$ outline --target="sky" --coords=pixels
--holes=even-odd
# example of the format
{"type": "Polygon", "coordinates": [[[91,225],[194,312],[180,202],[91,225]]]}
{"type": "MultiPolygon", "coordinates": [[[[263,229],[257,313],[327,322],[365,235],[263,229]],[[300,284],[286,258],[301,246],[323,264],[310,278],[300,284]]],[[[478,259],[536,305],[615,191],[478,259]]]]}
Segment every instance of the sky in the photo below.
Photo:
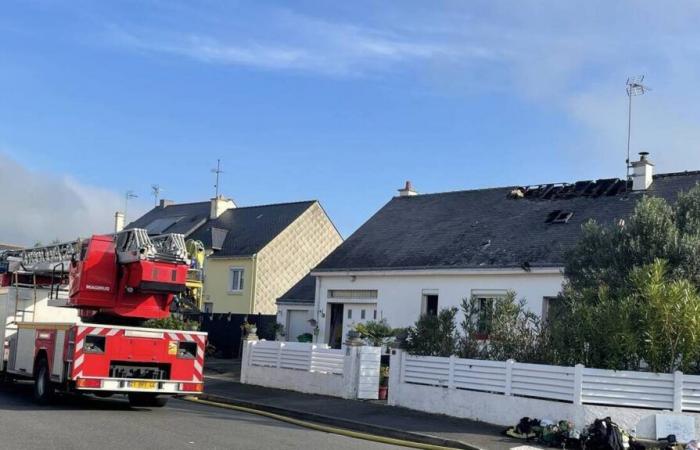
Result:
{"type": "Polygon", "coordinates": [[[0,7],[0,200],[0,242],[28,245],[111,231],[115,211],[125,209],[124,193],[132,189],[139,197],[129,201],[127,214],[131,220],[154,205],[151,185],[161,185],[161,196],[179,202],[205,201],[214,196],[214,166],[222,159],[220,191],[241,206],[318,199],[345,238],[383,206],[408,179],[422,193],[624,176],[627,138],[626,78],[643,74],[652,91],[633,99],[631,152],[649,151],[658,173],[700,169],[700,90],[694,85],[700,74],[700,2],[523,0],[417,1],[187,1],[171,0],[69,1],[5,0],[0,7]]]}

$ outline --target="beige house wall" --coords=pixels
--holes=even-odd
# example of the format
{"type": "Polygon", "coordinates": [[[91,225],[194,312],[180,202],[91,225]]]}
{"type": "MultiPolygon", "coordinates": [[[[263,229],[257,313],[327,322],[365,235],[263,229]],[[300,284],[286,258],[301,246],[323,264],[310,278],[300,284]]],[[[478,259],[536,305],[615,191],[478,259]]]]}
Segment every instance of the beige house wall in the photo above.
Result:
{"type": "Polygon", "coordinates": [[[264,248],[257,255],[256,267],[255,302],[253,313],[272,314],[277,313],[276,300],[287,291],[337,247],[342,242],[342,238],[318,202],[316,202],[309,208],[264,248]]]}
{"type": "Polygon", "coordinates": [[[233,258],[205,258],[205,275],[203,297],[205,302],[213,303],[213,313],[239,313],[246,314],[251,312],[255,287],[254,283],[256,264],[255,257],[245,257],[233,258]],[[243,268],[243,290],[236,292],[231,291],[231,277],[230,268],[243,268]]]}

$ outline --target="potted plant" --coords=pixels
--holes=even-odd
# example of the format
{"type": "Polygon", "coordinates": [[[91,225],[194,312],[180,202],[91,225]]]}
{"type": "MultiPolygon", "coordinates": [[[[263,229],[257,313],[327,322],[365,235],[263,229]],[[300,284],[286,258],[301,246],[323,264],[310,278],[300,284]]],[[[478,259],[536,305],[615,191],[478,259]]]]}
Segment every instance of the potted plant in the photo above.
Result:
{"type": "Polygon", "coordinates": [[[285,328],[283,324],[277,322],[276,321],[272,327],[273,332],[276,336],[276,340],[281,341],[283,341],[285,336],[285,328]]]}
{"type": "Polygon", "coordinates": [[[380,369],[380,375],[378,396],[379,400],[386,400],[388,396],[389,369],[389,366],[383,365],[380,369]]]}

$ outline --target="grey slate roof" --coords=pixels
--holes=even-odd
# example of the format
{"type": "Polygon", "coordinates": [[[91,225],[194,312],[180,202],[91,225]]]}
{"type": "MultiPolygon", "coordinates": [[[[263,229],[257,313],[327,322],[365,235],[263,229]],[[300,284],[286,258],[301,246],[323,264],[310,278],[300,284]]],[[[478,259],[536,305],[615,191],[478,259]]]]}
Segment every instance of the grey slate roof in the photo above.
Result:
{"type": "Polygon", "coordinates": [[[315,201],[305,201],[301,202],[232,208],[226,211],[217,219],[211,220],[197,230],[191,237],[202,241],[206,248],[212,248],[212,236],[219,234],[217,230],[226,230],[227,232],[220,250],[214,252],[214,256],[249,256],[257,253],[279,234],[305,211],[315,203],[315,201]]]}
{"type": "Polygon", "coordinates": [[[125,228],[146,228],[157,220],[164,219],[169,219],[178,220],[174,224],[158,231],[158,233],[179,233],[183,234],[187,237],[204,223],[208,220],[210,212],[210,201],[193,203],[173,204],[163,207],[157,206],[136,220],[128,224],[125,228]]]}
{"type": "Polygon", "coordinates": [[[283,295],[277,299],[277,303],[287,303],[303,305],[313,305],[315,301],[315,277],[309,274],[303,278],[283,295]]]}
{"type": "MultiPolygon", "coordinates": [[[[631,192],[599,197],[577,196],[564,199],[524,198],[510,198],[509,193],[518,186],[462,191],[393,198],[322,262],[315,271],[459,268],[506,268],[527,266],[534,267],[559,267],[563,265],[565,252],[573,246],[581,234],[581,225],[591,218],[602,224],[612,224],[628,216],[643,193],[631,192]],[[556,210],[574,212],[568,223],[545,223],[549,215],[556,210]]],[[[700,171],[656,175],[650,188],[644,193],[674,201],[680,191],[688,190],[700,182],[700,171]]]]}
{"type": "Polygon", "coordinates": [[[124,228],[148,228],[156,224],[156,234],[165,233],[182,233],[187,238],[200,239],[206,248],[215,250],[213,256],[249,256],[258,252],[310,207],[316,201],[308,201],[233,208],[223,212],[218,219],[209,220],[211,202],[172,204],[165,207],[157,206],[124,228]],[[167,225],[164,229],[161,225],[167,225]]]}

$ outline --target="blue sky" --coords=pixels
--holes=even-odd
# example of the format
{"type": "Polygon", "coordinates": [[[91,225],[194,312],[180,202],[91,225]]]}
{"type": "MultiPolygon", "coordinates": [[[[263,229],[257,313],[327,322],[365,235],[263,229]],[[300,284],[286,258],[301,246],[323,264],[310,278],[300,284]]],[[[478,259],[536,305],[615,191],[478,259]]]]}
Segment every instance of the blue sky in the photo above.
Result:
{"type": "Polygon", "coordinates": [[[206,200],[214,194],[212,168],[221,157],[224,171],[220,190],[241,205],[319,199],[346,237],[383,205],[408,178],[421,193],[623,176],[626,138],[625,78],[643,73],[654,91],[636,99],[632,151],[649,150],[660,172],[700,169],[700,95],[693,85],[700,74],[700,6],[697,2],[519,1],[370,2],[178,1],[9,1],[0,10],[0,188],[3,192],[0,242],[28,243],[110,230],[114,209],[123,208],[123,193],[130,188],[141,196],[130,205],[132,216],[152,205],[151,184],[163,186],[163,196],[178,202],[206,200]]]}

